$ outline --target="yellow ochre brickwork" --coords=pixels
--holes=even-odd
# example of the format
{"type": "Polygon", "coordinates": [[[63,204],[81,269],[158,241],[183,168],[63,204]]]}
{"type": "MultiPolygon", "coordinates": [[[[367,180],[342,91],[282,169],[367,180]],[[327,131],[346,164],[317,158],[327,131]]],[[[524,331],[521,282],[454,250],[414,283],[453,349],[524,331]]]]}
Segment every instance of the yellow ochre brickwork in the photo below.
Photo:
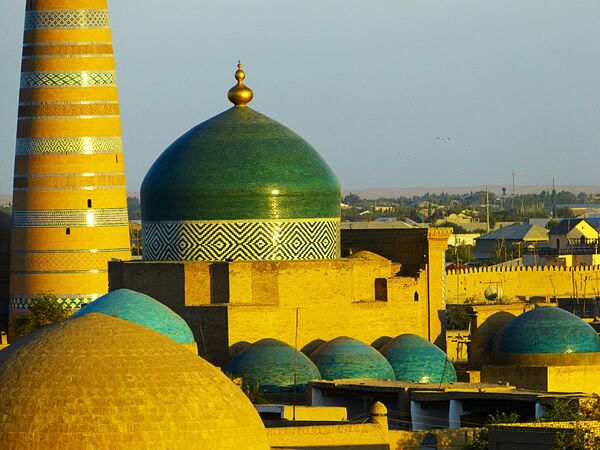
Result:
{"type": "Polygon", "coordinates": [[[107,266],[111,258],[130,259],[130,249],[126,202],[126,189],[118,96],[112,41],[106,0],[27,0],[26,7],[15,165],[10,293],[10,317],[26,312],[33,298],[40,293],[53,293],[72,307],[86,303],[108,291],[107,266]]]}
{"type": "Polygon", "coordinates": [[[266,432],[258,414],[246,396],[220,371],[169,338],[140,325],[105,315],[92,313],[47,328],[21,339],[0,353],[0,448],[5,450],[62,449],[82,450],[87,449],[171,449],[268,450],[266,432]]]}
{"type": "Polygon", "coordinates": [[[463,303],[468,300],[480,301],[484,299],[484,292],[487,287],[501,287],[504,293],[504,297],[511,299],[518,298],[545,297],[549,298],[560,297],[592,297],[600,295],[600,266],[583,266],[570,268],[550,266],[535,266],[537,267],[503,268],[477,268],[454,271],[449,271],[446,278],[447,298],[449,303],[463,303]]]}
{"type": "Polygon", "coordinates": [[[404,333],[413,333],[432,341],[437,341],[441,336],[442,299],[441,284],[430,283],[438,289],[430,292],[427,267],[414,276],[396,276],[399,266],[384,258],[373,260],[361,260],[348,258],[333,260],[269,262],[261,261],[236,261],[229,263],[191,262],[110,262],[110,289],[126,288],[145,293],[162,302],[186,320],[195,335],[200,353],[219,366],[228,361],[230,347],[270,337],[295,346],[296,316],[298,320],[298,348],[310,347],[323,340],[329,340],[341,336],[349,336],[369,344],[382,337],[394,337],[404,333]]]}

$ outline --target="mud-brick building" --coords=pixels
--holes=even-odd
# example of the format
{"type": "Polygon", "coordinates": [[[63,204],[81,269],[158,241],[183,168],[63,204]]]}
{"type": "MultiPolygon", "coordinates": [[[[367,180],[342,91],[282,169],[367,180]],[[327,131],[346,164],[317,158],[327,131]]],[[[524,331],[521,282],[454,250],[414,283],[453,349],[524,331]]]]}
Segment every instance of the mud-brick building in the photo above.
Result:
{"type": "Polygon", "coordinates": [[[404,333],[414,333],[432,342],[443,342],[444,280],[444,255],[450,230],[357,229],[340,226],[341,189],[336,176],[314,148],[291,130],[247,106],[254,93],[244,85],[245,75],[240,65],[236,73],[237,85],[229,91],[229,98],[235,106],[194,128],[180,138],[161,155],[146,175],[141,191],[143,238],[143,261],[112,261],[109,266],[110,290],[125,288],[145,293],[162,302],[186,320],[193,331],[201,354],[215,364],[224,365],[235,350],[264,338],[272,338],[306,350],[340,336],[348,336],[369,344],[383,337],[394,337],[404,333]]]}

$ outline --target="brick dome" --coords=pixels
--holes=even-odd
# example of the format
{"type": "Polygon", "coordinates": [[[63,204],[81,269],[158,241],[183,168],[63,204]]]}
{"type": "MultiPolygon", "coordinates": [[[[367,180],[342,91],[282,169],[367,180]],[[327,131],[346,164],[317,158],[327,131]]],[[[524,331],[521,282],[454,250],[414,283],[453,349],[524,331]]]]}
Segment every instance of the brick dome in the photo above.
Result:
{"type": "Polygon", "coordinates": [[[569,312],[556,307],[538,307],[517,317],[504,326],[495,336],[492,345],[493,354],[552,354],[593,353],[600,352],[600,339],[594,329],[588,324],[578,317],[569,312]]]}
{"type": "Polygon", "coordinates": [[[291,393],[295,390],[299,393],[304,393],[306,386],[311,380],[320,378],[319,370],[307,356],[285,343],[275,339],[263,339],[251,345],[231,359],[223,371],[229,374],[241,378],[251,386],[258,386],[261,392],[268,394],[273,393],[291,393]]]}
{"type": "Polygon", "coordinates": [[[388,362],[378,351],[364,343],[355,339],[348,337],[339,337],[322,345],[310,355],[310,359],[315,363],[319,370],[323,379],[329,380],[342,379],[355,379],[364,378],[387,379],[394,380],[394,371],[388,362]]]}
{"type": "Polygon", "coordinates": [[[4,449],[68,448],[73,449],[108,448],[115,450],[136,448],[203,449],[268,449],[266,431],[255,409],[242,392],[219,370],[163,335],[144,327],[102,314],[92,313],[46,328],[20,340],[0,353],[0,441],[4,449]]]}
{"type": "Polygon", "coordinates": [[[412,334],[403,334],[390,341],[379,350],[389,362],[394,370],[397,381],[428,383],[453,382],[457,382],[457,377],[455,369],[453,365],[448,359],[445,353],[436,346],[419,336],[412,334]]]}

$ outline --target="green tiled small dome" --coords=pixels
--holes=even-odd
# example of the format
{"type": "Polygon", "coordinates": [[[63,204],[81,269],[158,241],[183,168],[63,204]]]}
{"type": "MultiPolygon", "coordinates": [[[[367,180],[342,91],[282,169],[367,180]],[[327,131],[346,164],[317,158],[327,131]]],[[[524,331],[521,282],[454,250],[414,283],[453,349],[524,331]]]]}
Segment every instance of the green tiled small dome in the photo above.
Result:
{"type": "Polygon", "coordinates": [[[267,394],[290,393],[294,392],[294,371],[296,374],[296,384],[295,388],[297,393],[303,393],[309,381],[321,378],[319,371],[313,362],[305,355],[287,344],[275,339],[262,339],[248,347],[232,358],[223,371],[235,377],[242,378],[249,386],[257,386],[260,391],[267,394]]]}
{"type": "Polygon", "coordinates": [[[169,308],[151,297],[144,294],[127,289],[118,289],[107,294],[87,305],[74,314],[73,317],[79,317],[91,313],[99,313],[129,321],[147,327],[168,337],[181,344],[194,344],[193,334],[186,322],[169,308]]]}
{"type": "Polygon", "coordinates": [[[426,340],[414,334],[403,334],[388,342],[380,351],[388,361],[394,370],[396,380],[408,382],[427,383],[438,383],[443,382],[448,383],[457,381],[457,377],[455,369],[453,365],[448,359],[445,353],[440,349],[426,340]]]}
{"type": "Polygon", "coordinates": [[[372,378],[381,379],[394,379],[394,373],[392,368],[386,359],[375,349],[355,339],[347,337],[339,337],[322,345],[311,354],[311,359],[319,369],[322,378],[327,380],[344,379],[372,378]]]}
{"type": "Polygon", "coordinates": [[[497,354],[555,354],[600,352],[600,339],[594,329],[588,324],[576,316],[564,310],[554,307],[539,307],[525,313],[512,320],[500,330],[493,340],[492,351],[497,354]]]}

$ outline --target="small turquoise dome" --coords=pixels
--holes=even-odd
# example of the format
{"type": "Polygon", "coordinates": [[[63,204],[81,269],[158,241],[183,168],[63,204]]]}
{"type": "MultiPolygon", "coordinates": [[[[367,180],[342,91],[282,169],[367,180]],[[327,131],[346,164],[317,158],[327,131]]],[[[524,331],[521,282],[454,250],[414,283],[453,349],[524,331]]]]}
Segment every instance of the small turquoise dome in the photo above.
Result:
{"type": "Polygon", "coordinates": [[[371,378],[384,379],[394,379],[394,371],[386,359],[375,349],[355,339],[347,337],[339,337],[326,343],[321,346],[311,354],[311,358],[320,371],[322,378],[327,380],[344,379],[371,378]]]}
{"type": "Polygon", "coordinates": [[[193,334],[186,322],[169,308],[151,297],[144,294],[127,289],[118,289],[107,294],[87,305],[74,314],[73,317],[79,317],[91,313],[99,313],[129,321],[147,327],[168,337],[181,344],[194,344],[193,334]]]}
{"type": "Polygon", "coordinates": [[[427,383],[449,383],[458,381],[455,369],[453,365],[448,359],[446,354],[440,349],[426,340],[414,334],[403,334],[390,341],[380,350],[383,355],[391,365],[394,371],[396,380],[408,382],[427,383]]]}
{"type": "Polygon", "coordinates": [[[290,393],[294,391],[294,372],[296,372],[296,390],[299,394],[304,392],[307,384],[312,380],[321,378],[318,368],[307,356],[285,343],[274,339],[263,339],[246,348],[230,360],[223,372],[241,378],[250,386],[257,386],[262,393],[290,393]]]}
{"type": "Polygon", "coordinates": [[[492,346],[493,353],[500,354],[548,354],[587,353],[600,352],[600,339],[594,329],[588,324],[576,316],[566,311],[556,307],[539,307],[518,316],[503,327],[494,338],[492,346]]]}

